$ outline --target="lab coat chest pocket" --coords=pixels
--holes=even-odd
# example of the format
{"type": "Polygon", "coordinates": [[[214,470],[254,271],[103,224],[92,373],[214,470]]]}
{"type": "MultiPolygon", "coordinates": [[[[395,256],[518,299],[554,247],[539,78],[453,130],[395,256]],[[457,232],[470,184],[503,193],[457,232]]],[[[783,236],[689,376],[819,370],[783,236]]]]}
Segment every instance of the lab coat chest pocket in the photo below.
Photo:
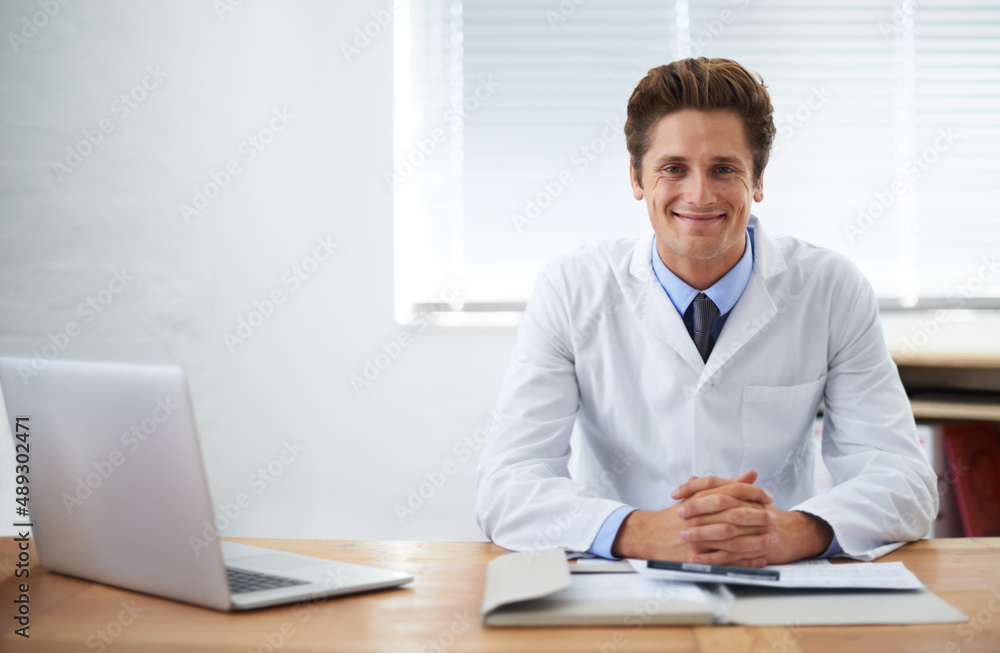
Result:
{"type": "Polygon", "coordinates": [[[818,380],[794,386],[744,386],[741,419],[743,435],[744,454],[740,469],[756,468],[762,480],[767,480],[784,468],[789,457],[796,456],[804,462],[813,460],[811,456],[803,456],[806,446],[811,444],[812,425],[824,390],[826,379],[826,374],[818,380]]]}

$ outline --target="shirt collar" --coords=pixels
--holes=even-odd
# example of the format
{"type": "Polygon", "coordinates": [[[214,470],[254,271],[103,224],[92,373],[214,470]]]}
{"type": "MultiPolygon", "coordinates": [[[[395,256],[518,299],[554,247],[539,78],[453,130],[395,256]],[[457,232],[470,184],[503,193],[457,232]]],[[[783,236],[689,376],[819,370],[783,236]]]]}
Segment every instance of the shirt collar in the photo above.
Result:
{"type": "MultiPolygon", "coordinates": [[[[753,268],[754,259],[753,250],[753,223],[747,228],[745,251],[739,262],[714,284],[703,292],[719,307],[719,315],[724,315],[734,307],[748,284],[753,268]]],[[[662,261],[659,257],[654,236],[654,244],[651,255],[652,265],[655,275],[677,311],[683,316],[689,306],[699,292],[675,275],[662,261]]]]}

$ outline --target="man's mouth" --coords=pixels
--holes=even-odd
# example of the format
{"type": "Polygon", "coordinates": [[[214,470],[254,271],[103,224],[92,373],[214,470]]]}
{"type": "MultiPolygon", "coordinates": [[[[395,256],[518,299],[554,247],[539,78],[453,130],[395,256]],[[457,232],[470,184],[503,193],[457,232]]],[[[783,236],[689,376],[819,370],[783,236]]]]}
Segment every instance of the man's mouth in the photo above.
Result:
{"type": "Polygon", "coordinates": [[[707,225],[717,221],[721,220],[725,217],[724,213],[699,214],[697,213],[686,213],[672,212],[674,217],[687,223],[693,225],[707,225]]]}

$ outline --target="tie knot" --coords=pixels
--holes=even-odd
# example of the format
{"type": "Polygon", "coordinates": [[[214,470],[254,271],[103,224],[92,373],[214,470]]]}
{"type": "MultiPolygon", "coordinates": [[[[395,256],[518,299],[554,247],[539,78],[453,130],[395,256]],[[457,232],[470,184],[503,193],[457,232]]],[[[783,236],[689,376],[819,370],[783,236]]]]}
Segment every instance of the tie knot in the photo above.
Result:
{"type": "Polygon", "coordinates": [[[703,321],[707,320],[708,324],[705,328],[706,331],[711,326],[711,322],[719,315],[719,309],[709,297],[700,291],[694,299],[694,315],[696,330],[703,321]]]}

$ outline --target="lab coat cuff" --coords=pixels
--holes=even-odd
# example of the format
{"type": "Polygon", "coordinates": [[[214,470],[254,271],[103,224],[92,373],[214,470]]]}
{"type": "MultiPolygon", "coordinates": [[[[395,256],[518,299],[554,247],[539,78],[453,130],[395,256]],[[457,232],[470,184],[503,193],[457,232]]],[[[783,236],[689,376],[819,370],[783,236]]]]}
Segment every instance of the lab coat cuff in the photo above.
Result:
{"type": "Polygon", "coordinates": [[[807,507],[796,507],[791,510],[807,514],[823,521],[830,526],[833,531],[833,537],[831,542],[825,552],[818,556],[820,558],[827,558],[843,554],[844,550],[839,541],[837,529],[832,521],[818,512],[807,507]]]}
{"type": "Polygon", "coordinates": [[[624,504],[612,512],[605,520],[587,553],[601,557],[614,560],[619,560],[611,552],[612,546],[624,520],[631,513],[637,509],[624,504]]]}
{"type": "Polygon", "coordinates": [[[829,558],[843,553],[843,549],[840,545],[838,539],[835,534],[831,543],[827,550],[819,558],[829,558]]]}

